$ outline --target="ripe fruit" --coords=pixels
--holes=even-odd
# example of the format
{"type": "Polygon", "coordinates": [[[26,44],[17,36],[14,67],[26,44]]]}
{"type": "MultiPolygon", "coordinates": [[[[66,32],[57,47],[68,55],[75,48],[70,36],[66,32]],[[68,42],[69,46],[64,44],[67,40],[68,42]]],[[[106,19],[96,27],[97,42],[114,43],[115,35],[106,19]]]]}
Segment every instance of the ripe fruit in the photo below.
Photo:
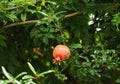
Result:
{"type": "Polygon", "coordinates": [[[53,63],[61,64],[60,63],[60,62],[65,60],[69,58],[70,56],[70,49],[65,45],[58,45],[54,48],[53,52],[53,56],[54,58],[53,63]]]}

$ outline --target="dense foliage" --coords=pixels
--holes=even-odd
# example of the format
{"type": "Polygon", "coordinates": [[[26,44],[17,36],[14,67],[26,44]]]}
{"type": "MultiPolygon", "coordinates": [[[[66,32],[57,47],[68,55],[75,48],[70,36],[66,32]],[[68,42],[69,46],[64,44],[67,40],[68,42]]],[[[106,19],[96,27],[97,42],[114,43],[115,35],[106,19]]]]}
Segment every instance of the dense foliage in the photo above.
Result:
{"type": "Polygon", "coordinates": [[[120,0],[0,0],[0,67],[1,65],[0,74],[0,84],[9,84],[7,83],[16,84],[14,83],[21,84],[111,84],[120,83],[120,41],[120,30],[119,26],[120,20],[120,0]],[[71,50],[71,54],[70,58],[64,61],[59,65],[52,64],[52,58],[53,60],[52,52],[54,47],[59,44],[64,44],[68,46],[71,50]]]}

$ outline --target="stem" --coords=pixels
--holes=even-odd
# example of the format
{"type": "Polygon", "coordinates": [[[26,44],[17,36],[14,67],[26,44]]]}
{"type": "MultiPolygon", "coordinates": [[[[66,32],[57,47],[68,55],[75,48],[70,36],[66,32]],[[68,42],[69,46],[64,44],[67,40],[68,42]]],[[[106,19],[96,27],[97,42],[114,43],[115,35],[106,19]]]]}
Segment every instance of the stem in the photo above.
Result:
{"type": "Polygon", "coordinates": [[[70,64],[76,59],[76,55],[72,60],[67,63],[67,66],[63,67],[60,72],[62,73],[68,66],[70,64]]]}
{"type": "MultiPolygon", "coordinates": [[[[67,66],[63,67],[61,71],[60,72],[64,71],[68,66],[70,64],[76,59],[77,59],[77,56],[75,56],[72,60],[67,63],[67,66]]],[[[88,49],[87,51],[80,54],[81,55],[85,55],[91,51],[93,49],[88,49]]]]}
{"type": "Polygon", "coordinates": [[[0,8],[0,10],[13,10],[24,6],[25,5],[20,5],[15,7],[9,8],[0,8]]]}
{"type": "Polygon", "coordinates": [[[72,13],[64,16],[64,18],[68,18],[73,16],[83,13],[81,12],[74,12],[76,13],[72,13]]]}
{"type": "Polygon", "coordinates": [[[27,21],[14,23],[7,25],[3,26],[2,29],[6,29],[12,27],[22,25],[35,23],[39,21],[40,20],[31,20],[27,21]]]}
{"type": "MultiPolygon", "coordinates": [[[[13,23],[9,24],[2,27],[2,29],[6,29],[12,27],[21,25],[30,24],[36,23],[40,20],[31,20],[22,22],[13,23]]],[[[76,13],[69,14],[64,16],[64,19],[77,15],[81,13],[82,12],[74,12],[76,13]]]]}

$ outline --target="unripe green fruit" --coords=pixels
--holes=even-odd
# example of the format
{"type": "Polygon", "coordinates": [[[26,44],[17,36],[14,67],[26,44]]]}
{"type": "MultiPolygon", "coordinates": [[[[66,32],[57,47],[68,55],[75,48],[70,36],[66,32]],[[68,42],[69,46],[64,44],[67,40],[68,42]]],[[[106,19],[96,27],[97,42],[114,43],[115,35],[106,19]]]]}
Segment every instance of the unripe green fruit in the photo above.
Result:
{"type": "Polygon", "coordinates": [[[63,30],[63,34],[66,39],[70,39],[71,37],[71,33],[70,35],[69,31],[65,30],[63,30]]]}

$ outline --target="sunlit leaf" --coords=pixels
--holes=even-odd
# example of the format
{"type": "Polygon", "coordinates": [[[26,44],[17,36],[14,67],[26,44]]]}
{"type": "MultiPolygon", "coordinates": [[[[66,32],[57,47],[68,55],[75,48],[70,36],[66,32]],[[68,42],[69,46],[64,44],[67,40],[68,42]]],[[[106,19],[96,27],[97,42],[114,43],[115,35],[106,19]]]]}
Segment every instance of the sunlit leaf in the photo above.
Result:
{"type": "Polygon", "coordinates": [[[35,76],[36,74],[36,72],[33,66],[28,62],[29,63],[27,63],[30,69],[34,74],[35,76]]]}
{"type": "Polygon", "coordinates": [[[25,14],[21,14],[21,20],[24,21],[26,20],[26,16],[28,15],[25,14]]]}
{"type": "Polygon", "coordinates": [[[82,48],[82,45],[80,44],[74,44],[70,45],[70,48],[76,49],[77,48],[82,48]]]}
{"type": "Polygon", "coordinates": [[[56,71],[53,70],[50,70],[43,72],[37,75],[40,77],[40,76],[44,76],[46,74],[52,73],[56,71]]]}
{"type": "Polygon", "coordinates": [[[11,81],[15,80],[14,79],[14,78],[11,74],[6,71],[6,70],[2,65],[2,70],[5,76],[11,81]]]}
{"type": "Polygon", "coordinates": [[[114,82],[119,83],[120,83],[120,78],[119,78],[114,82]]]}
{"type": "Polygon", "coordinates": [[[44,12],[40,12],[39,10],[39,13],[45,16],[47,16],[49,15],[44,12]]]}
{"type": "Polygon", "coordinates": [[[23,72],[19,74],[14,78],[16,79],[22,76],[27,74],[27,72],[23,72]]]}
{"type": "Polygon", "coordinates": [[[23,79],[34,79],[34,77],[30,75],[26,75],[21,78],[23,79]]]}

